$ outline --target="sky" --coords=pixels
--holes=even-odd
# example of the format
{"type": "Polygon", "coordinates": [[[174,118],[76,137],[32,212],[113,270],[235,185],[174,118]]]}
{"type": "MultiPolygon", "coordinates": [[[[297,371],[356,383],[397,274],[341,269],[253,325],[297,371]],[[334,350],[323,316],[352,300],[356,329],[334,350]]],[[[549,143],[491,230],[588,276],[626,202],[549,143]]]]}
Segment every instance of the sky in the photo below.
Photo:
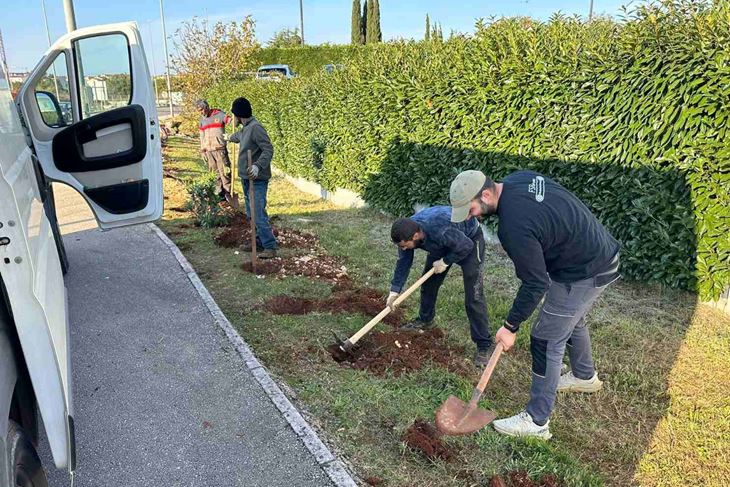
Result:
{"type": "MultiPolygon", "coordinates": [[[[476,19],[506,16],[528,16],[546,21],[554,12],[587,16],[591,0],[380,0],[381,24],[384,40],[399,38],[421,39],[424,35],[425,17],[428,13],[432,22],[440,22],[445,36],[452,30],[471,33],[476,19]]],[[[164,5],[167,35],[172,36],[181,23],[195,16],[206,18],[211,22],[236,20],[251,14],[256,23],[256,37],[264,45],[279,29],[299,27],[299,0],[218,0],[211,2],[196,0],[167,0],[164,5]]],[[[2,1],[13,6],[1,6],[0,25],[10,71],[26,71],[34,67],[47,48],[48,44],[41,3],[45,1],[51,41],[66,33],[62,0],[27,0],[19,2],[2,1]]],[[[77,27],[83,27],[132,20],[137,22],[141,29],[148,60],[153,66],[153,73],[163,74],[164,58],[159,0],[128,0],[124,1],[74,0],[77,27]]],[[[306,44],[335,43],[349,43],[352,0],[304,0],[304,35],[306,44]]],[[[594,15],[621,16],[621,5],[630,4],[632,0],[593,0],[594,15]]],[[[167,44],[172,51],[172,41],[167,44]]],[[[633,0],[634,4],[643,0],[633,0]]]]}

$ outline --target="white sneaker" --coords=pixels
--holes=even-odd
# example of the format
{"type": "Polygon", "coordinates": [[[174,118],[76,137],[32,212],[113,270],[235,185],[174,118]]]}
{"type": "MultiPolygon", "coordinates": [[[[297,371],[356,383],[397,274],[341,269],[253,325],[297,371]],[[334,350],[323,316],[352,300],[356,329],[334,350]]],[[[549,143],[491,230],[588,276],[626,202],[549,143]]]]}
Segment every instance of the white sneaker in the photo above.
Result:
{"type": "Polygon", "coordinates": [[[598,379],[597,373],[595,373],[591,379],[579,379],[573,375],[572,371],[560,376],[557,391],[560,392],[570,392],[593,393],[601,390],[603,382],[598,379]]]}
{"type": "Polygon", "coordinates": [[[541,426],[534,423],[531,416],[525,410],[514,416],[494,421],[493,425],[496,431],[509,436],[518,437],[537,437],[548,441],[553,435],[549,432],[549,420],[545,425],[541,426]]]}

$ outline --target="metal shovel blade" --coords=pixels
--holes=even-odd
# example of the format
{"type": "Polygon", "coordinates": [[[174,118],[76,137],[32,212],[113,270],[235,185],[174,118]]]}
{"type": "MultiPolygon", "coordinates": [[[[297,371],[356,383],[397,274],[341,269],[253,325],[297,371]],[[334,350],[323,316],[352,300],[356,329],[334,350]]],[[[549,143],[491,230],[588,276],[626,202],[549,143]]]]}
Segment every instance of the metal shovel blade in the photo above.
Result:
{"type": "Polygon", "coordinates": [[[469,407],[468,404],[452,395],[440,406],[435,415],[435,420],[437,428],[443,433],[447,435],[461,435],[473,433],[481,429],[493,421],[497,417],[495,412],[475,407],[469,407]]]}

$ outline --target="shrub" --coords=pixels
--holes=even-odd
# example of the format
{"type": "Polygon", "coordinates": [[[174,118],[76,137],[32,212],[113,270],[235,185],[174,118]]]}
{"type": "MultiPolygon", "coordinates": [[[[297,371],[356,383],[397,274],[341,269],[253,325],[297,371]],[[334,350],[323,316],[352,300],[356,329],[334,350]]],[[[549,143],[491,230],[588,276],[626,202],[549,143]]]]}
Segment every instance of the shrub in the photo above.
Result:
{"type": "Polygon", "coordinates": [[[600,19],[589,22],[557,15],[545,23],[519,17],[478,24],[474,37],[455,37],[443,43],[403,42],[367,47],[342,70],[328,75],[321,73],[283,83],[222,83],[212,88],[209,96],[221,105],[242,94],[252,100],[255,115],[268,129],[276,148],[275,164],[288,173],[320,182],[327,188],[344,187],[361,193],[370,204],[396,215],[407,215],[416,203],[446,204],[450,182],[459,171],[475,167],[498,179],[519,168],[529,168],[545,173],[576,193],[622,243],[623,273],[629,277],[697,291],[703,299],[715,299],[730,286],[730,135],[730,16],[727,4],[690,0],[671,1],[637,8],[621,23],[600,19]]]}
{"type": "Polygon", "coordinates": [[[190,198],[188,207],[193,214],[197,223],[204,228],[212,228],[225,225],[229,223],[229,216],[221,208],[219,204],[220,198],[216,190],[216,176],[213,174],[208,174],[189,183],[186,188],[190,198]]]}

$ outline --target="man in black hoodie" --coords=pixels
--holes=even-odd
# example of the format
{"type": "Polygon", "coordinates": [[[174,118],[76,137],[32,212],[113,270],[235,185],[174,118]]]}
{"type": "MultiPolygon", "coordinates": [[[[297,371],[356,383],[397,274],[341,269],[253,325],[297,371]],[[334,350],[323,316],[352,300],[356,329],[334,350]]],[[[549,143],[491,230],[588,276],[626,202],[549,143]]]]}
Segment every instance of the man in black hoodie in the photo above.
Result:
{"type": "Polygon", "coordinates": [[[532,381],[529,401],[524,411],[512,417],[494,421],[497,432],[513,436],[534,436],[549,440],[549,417],[552,411],[557,391],[590,393],[600,390],[602,383],[598,378],[592,359],[590,337],[584,320],[594,302],[610,283],[619,278],[619,244],[576,196],[549,178],[532,171],[520,171],[510,174],[501,183],[495,183],[479,171],[464,171],[451,184],[452,221],[459,222],[471,218],[497,214],[499,218],[498,236],[503,247],[515,265],[516,275],[522,282],[506,320],[495,336],[507,351],[513,346],[520,324],[532,314],[544,296],[545,300],[531,329],[532,381]],[[560,371],[566,345],[572,370],[561,377],[560,371]]]}

